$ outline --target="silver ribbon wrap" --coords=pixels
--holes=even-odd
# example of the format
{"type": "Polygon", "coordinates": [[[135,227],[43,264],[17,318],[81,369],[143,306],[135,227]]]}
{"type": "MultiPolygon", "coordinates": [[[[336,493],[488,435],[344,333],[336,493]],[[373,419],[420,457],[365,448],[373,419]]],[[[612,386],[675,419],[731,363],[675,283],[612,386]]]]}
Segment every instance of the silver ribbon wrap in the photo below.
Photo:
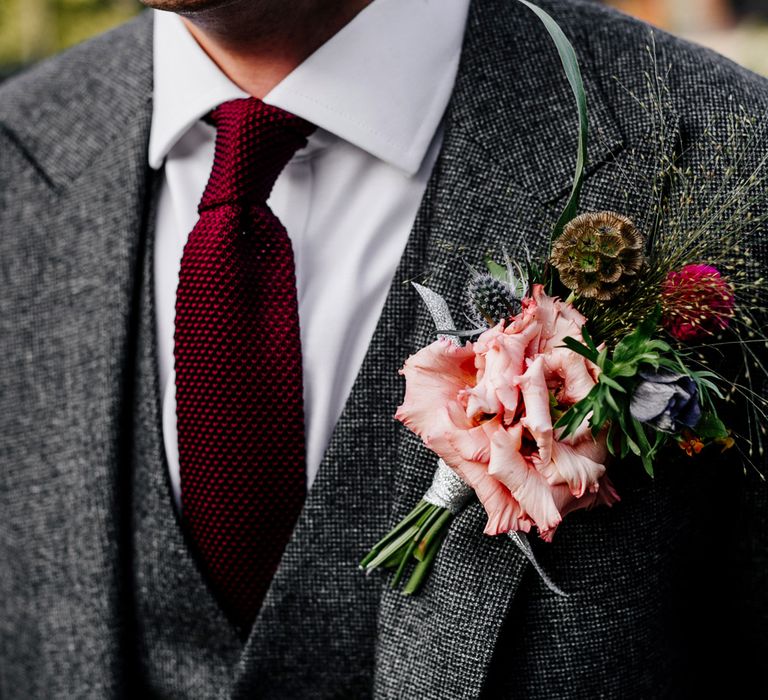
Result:
{"type": "Polygon", "coordinates": [[[474,490],[465,483],[441,458],[434,475],[432,484],[422,499],[430,504],[447,509],[456,516],[467,504],[474,494],[474,490]]]}
{"type": "Polygon", "coordinates": [[[507,533],[509,537],[517,546],[534,568],[548,589],[557,595],[566,598],[570,595],[558,587],[546,573],[536,559],[526,534],[519,531],[512,531],[507,533]]]}
{"type": "MultiPolygon", "coordinates": [[[[413,286],[419,294],[424,302],[438,330],[455,330],[456,328],[447,303],[443,297],[437,293],[417,283],[412,282],[413,286]]],[[[450,340],[456,345],[460,345],[461,342],[458,336],[449,334],[440,334],[437,338],[450,340]]]]}
{"type": "MultiPolygon", "coordinates": [[[[423,498],[426,502],[439,507],[445,508],[455,515],[465,507],[474,494],[474,490],[465,483],[441,458],[434,475],[432,484],[423,498]]],[[[417,283],[412,283],[424,302],[438,330],[457,330],[447,303],[441,295],[417,283]]],[[[570,595],[561,590],[546,573],[536,559],[527,537],[523,532],[515,531],[507,533],[511,541],[515,544],[535,570],[549,590],[562,598],[570,595]]],[[[460,345],[461,341],[457,335],[444,334],[437,336],[441,339],[448,339],[456,345],[460,345]]]]}

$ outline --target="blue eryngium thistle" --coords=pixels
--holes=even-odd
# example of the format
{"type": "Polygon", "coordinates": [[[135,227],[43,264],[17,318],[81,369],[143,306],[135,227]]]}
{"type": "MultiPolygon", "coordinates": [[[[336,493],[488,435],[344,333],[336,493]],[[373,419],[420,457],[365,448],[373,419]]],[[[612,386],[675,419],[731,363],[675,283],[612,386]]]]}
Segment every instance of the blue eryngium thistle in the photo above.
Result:
{"type": "Polygon", "coordinates": [[[487,273],[482,274],[478,273],[469,282],[466,290],[467,300],[467,314],[471,321],[478,327],[493,327],[502,320],[507,320],[521,311],[521,301],[516,295],[513,285],[487,273]]]}

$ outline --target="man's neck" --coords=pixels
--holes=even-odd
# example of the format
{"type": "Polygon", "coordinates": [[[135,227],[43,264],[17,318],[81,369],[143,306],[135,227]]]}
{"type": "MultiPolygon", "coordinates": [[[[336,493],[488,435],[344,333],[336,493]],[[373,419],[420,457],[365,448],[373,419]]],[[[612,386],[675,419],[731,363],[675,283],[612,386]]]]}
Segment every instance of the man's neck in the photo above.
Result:
{"type": "Polygon", "coordinates": [[[181,18],[196,41],[229,79],[250,95],[262,98],[317,49],[341,29],[372,0],[293,0],[289,6],[276,9],[265,8],[261,2],[237,1],[217,9],[184,14],[181,18]]]}

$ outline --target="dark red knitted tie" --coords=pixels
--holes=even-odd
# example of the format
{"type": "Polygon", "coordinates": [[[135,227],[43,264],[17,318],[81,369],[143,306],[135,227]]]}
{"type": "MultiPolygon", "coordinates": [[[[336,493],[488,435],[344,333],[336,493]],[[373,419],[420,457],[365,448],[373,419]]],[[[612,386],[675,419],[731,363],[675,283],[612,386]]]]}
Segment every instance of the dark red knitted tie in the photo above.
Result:
{"type": "Polygon", "coordinates": [[[242,628],[248,628],[255,618],[303,504],[306,488],[301,351],[293,250],[284,227],[265,203],[276,179],[296,150],[304,146],[314,127],[302,119],[250,97],[224,103],[210,114],[217,129],[215,161],[199,207],[199,220],[190,235],[182,257],[176,303],[175,342],[176,399],[183,516],[205,570],[225,610],[242,628]]]}

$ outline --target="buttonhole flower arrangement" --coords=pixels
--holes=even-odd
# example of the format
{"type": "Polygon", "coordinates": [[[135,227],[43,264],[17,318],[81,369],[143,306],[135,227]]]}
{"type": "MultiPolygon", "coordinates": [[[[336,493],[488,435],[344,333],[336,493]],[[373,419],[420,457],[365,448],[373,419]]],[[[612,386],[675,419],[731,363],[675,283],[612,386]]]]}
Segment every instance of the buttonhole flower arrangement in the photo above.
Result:
{"type": "MultiPolygon", "coordinates": [[[[728,143],[705,143],[707,170],[696,173],[663,155],[658,163],[636,162],[641,174],[652,173],[653,206],[640,224],[615,210],[578,212],[588,138],[586,98],[574,49],[550,15],[525,0],[518,0],[538,16],[553,40],[576,98],[579,121],[577,164],[571,196],[551,233],[549,249],[542,258],[514,261],[504,252],[503,264],[487,259],[483,272],[471,268],[465,290],[465,314],[473,328],[458,331],[445,299],[433,291],[414,283],[436,323],[438,338],[404,361],[405,397],[395,416],[439,458],[432,485],[421,502],[365,555],[360,566],[368,573],[379,568],[393,569],[391,584],[410,596],[423,585],[454,518],[475,496],[487,512],[486,536],[508,535],[554,593],[566,596],[539,566],[526,536],[531,533],[550,543],[563,519],[573,511],[615,504],[620,499],[607,469],[630,469],[635,461],[652,477],[661,451],[687,459],[715,450],[738,449],[749,465],[762,455],[768,404],[760,387],[768,378],[764,357],[765,284],[751,250],[756,232],[765,231],[768,213],[752,214],[768,183],[767,154],[745,175],[726,163],[719,183],[710,183],[712,159],[741,163],[755,136],[756,120],[740,109],[728,117],[728,143]],[[741,370],[723,377],[711,357],[735,348],[742,358],[741,370]],[[725,423],[725,405],[746,413],[746,435],[725,423]]],[[[648,73],[649,108],[663,125],[665,87],[650,48],[654,70],[648,73]]]]}

